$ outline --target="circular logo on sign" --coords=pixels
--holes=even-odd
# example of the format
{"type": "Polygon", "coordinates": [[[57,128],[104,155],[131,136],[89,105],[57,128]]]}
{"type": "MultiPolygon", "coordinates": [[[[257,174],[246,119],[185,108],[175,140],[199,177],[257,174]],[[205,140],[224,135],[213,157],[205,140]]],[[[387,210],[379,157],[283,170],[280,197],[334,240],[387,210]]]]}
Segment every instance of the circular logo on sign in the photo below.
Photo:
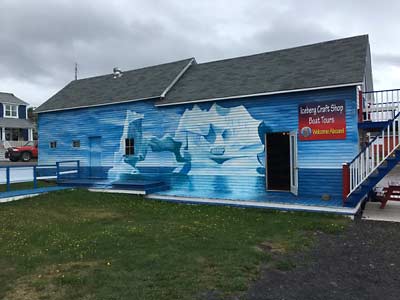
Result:
{"type": "Polygon", "coordinates": [[[312,129],[309,127],[303,127],[301,130],[301,134],[303,137],[307,137],[306,138],[311,136],[312,134],[312,129]]]}

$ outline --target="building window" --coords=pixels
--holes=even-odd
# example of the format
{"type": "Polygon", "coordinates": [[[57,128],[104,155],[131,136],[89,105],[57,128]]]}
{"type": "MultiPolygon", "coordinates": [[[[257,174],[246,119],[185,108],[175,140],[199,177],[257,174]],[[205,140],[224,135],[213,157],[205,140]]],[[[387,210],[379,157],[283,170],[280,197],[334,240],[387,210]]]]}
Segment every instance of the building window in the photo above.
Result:
{"type": "Polygon", "coordinates": [[[26,140],[24,137],[22,130],[17,128],[5,128],[5,140],[10,141],[22,141],[26,140]]]}
{"type": "Polygon", "coordinates": [[[125,141],[125,155],[134,155],[134,139],[132,138],[126,138],[125,141]]]}
{"type": "Polygon", "coordinates": [[[55,148],[57,147],[57,142],[55,141],[51,141],[50,144],[50,148],[54,149],[55,148]]]}
{"type": "Polygon", "coordinates": [[[18,114],[17,105],[6,104],[4,105],[5,109],[5,117],[17,118],[18,116],[18,114]]]}
{"type": "Polygon", "coordinates": [[[73,140],[72,144],[73,148],[80,148],[80,140],[73,140]]]}

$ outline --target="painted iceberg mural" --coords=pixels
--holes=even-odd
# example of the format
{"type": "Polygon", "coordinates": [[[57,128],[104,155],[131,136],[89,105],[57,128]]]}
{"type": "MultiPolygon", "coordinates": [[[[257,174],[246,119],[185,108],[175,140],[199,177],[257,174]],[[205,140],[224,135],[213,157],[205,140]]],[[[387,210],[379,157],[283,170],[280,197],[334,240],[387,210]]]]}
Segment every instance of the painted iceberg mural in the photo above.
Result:
{"type": "Polygon", "coordinates": [[[243,105],[230,108],[226,108],[214,103],[209,109],[202,109],[196,104],[190,109],[186,109],[180,117],[175,132],[171,134],[166,134],[161,137],[146,135],[142,128],[142,123],[147,121],[144,115],[133,111],[127,111],[118,151],[114,153],[114,161],[113,166],[109,171],[109,178],[116,179],[122,174],[138,174],[141,167],[157,164],[172,167],[174,173],[190,175],[230,175],[234,172],[244,172],[248,175],[259,175],[263,165],[264,146],[259,134],[259,128],[262,122],[253,118],[243,105]],[[134,155],[125,156],[125,142],[126,138],[133,138],[135,145],[134,155]],[[163,153],[163,160],[159,157],[163,153]]]}

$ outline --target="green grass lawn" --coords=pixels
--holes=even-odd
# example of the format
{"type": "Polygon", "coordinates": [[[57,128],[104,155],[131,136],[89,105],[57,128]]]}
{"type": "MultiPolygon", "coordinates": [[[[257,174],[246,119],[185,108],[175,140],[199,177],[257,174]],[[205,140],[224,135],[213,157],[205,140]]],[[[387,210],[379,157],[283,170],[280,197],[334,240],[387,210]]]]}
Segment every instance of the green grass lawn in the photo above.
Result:
{"type": "Polygon", "coordinates": [[[245,209],[217,206],[195,206],[147,200],[130,195],[117,195],[76,190],[55,192],[29,199],[0,204],[0,299],[161,299],[202,299],[206,291],[215,291],[224,296],[244,290],[252,280],[256,278],[261,264],[269,263],[283,270],[293,267],[296,262],[285,261],[284,253],[288,251],[298,251],[312,243],[312,231],[337,232],[344,228],[348,221],[343,218],[318,214],[276,212],[258,209],[245,209]]]}
{"type": "MultiPolygon", "coordinates": [[[[33,189],[34,187],[33,181],[29,181],[31,182],[14,183],[10,184],[10,189],[11,191],[18,190],[29,189],[33,189]]],[[[56,184],[56,182],[51,180],[38,180],[37,183],[37,187],[42,187],[55,186],[56,184]]],[[[7,187],[6,188],[6,184],[0,184],[0,192],[5,192],[7,187]]]]}

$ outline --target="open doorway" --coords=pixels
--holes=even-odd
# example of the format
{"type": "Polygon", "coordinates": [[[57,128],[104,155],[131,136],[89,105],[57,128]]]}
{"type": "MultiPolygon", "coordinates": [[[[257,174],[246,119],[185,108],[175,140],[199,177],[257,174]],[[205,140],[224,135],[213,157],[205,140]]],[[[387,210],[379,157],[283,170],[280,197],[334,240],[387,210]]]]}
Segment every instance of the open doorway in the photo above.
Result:
{"type": "Polygon", "coordinates": [[[278,133],[268,133],[266,137],[267,147],[267,175],[267,190],[277,190],[290,191],[290,143],[289,132],[280,132],[278,133]]]}
{"type": "Polygon", "coordinates": [[[266,163],[267,167],[266,170],[267,190],[290,191],[295,194],[297,194],[297,180],[297,134],[294,132],[279,132],[275,133],[266,133],[266,163]]]}

